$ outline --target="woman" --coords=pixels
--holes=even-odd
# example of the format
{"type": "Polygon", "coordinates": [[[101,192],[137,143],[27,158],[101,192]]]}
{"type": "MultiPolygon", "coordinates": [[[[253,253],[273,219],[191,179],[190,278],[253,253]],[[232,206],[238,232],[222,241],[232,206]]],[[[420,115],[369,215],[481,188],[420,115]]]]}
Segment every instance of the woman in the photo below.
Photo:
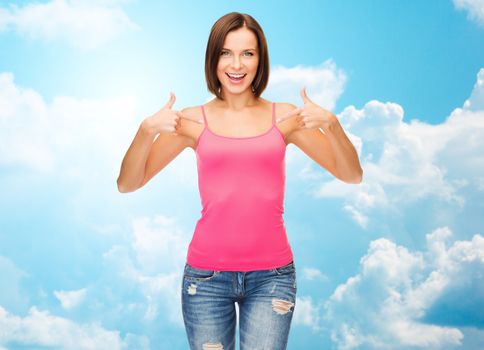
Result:
{"type": "Polygon", "coordinates": [[[143,121],[122,163],[118,186],[120,192],[131,192],[143,186],[188,146],[193,148],[197,158],[199,188],[203,209],[188,249],[182,284],[181,297],[183,317],[191,349],[234,349],[237,318],[235,304],[239,305],[240,349],[286,349],[289,331],[296,301],[296,269],[282,217],[285,179],[285,151],[287,144],[292,143],[337,178],[348,183],[361,183],[362,172],[356,151],[344,132],[335,115],[312,102],[302,89],[303,106],[299,108],[289,103],[274,103],[260,97],[267,84],[269,75],[269,61],[265,36],[259,24],[250,15],[233,12],[218,19],[211,29],[206,52],[205,71],[208,88],[216,97],[204,105],[185,108],[180,111],[173,110],[174,94],[162,109],[143,121]]]}

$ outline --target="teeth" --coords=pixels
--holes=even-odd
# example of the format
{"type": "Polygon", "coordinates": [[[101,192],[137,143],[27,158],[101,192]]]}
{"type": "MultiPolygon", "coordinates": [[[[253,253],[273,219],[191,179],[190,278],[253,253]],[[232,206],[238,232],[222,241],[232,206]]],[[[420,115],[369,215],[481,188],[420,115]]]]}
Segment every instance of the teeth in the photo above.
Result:
{"type": "Polygon", "coordinates": [[[232,74],[228,73],[229,76],[235,78],[240,78],[246,75],[244,74],[232,74]]]}

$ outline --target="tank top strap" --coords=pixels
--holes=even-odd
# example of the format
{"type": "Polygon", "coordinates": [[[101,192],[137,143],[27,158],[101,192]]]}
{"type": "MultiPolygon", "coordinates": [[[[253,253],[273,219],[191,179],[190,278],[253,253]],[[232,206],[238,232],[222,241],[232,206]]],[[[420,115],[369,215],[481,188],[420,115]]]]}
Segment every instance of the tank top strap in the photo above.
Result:
{"type": "Polygon", "coordinates": [[[207,127],[208,125],[206,117],[205,110],[203,105],[201,105],[201,108],[204,121],[205,126],[207,127]]]}
{"type": "Polygon", "coordinates": [[[276,125],[275,107],[275,102],[272,102],[272,125],[276,125]]]}

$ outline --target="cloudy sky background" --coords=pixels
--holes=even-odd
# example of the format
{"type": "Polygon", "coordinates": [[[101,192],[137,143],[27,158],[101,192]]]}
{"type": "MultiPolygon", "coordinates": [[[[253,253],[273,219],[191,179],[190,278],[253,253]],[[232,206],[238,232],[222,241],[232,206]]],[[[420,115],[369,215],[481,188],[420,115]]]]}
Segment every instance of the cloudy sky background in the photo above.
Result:
{"type": "Polygon", "coordinates": [[[364,169],[364,181],[356,186],[335,179],[293,145],[287,146],[285,223],[297,266],[298,295],[288,349],[481,349],[484,342],[484,219],[484,4],[483,0],[413,1],[243,1],[190,1],[164,2],[125,0],[57,0],[4,2],[0,3],[0,349],[188,349],[180,305],[181,279],[188,245],[200,213],[195,153],[189,148],[144,187],[130,194],[120,194],[115,187],[121,161],[141,121],[166,103],[172,90],[178,97],[173,109],[202,104],[212,96],[206,91],[203,68],[206,43],[213,21],[229,11],[251,13],[263,27],[268,40],[271,63],[270,83],[263,96],[270,100],[300,104],[299,89],[306,85],[309,97],[336,114],[357,149],[364,169]]]}

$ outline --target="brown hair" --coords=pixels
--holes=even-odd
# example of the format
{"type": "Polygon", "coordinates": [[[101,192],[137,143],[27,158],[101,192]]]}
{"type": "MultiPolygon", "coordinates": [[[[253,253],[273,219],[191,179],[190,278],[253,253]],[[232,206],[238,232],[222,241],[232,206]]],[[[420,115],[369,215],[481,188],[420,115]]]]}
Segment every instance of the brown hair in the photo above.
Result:
{"type": "Polygon", "coordinates": [[[259,54],[259,61],[256,75],[252,83],[252,89],[255,96],[259,97],[266,87],[268,82],[269,74],[269,61],[267,44],[265,36],[262,29],[257,21],[251,15],[236,12],[232,12],[223,16],[216,21],[212,27],[207,44],[205,60],[205,74],[208,90],[219,98],[223,99],[220,92],[221,84],[217,77],[216,72],[221,50],[226,36],[229,32],[245,26],[254,33],[257,38],[259,54]]]}

